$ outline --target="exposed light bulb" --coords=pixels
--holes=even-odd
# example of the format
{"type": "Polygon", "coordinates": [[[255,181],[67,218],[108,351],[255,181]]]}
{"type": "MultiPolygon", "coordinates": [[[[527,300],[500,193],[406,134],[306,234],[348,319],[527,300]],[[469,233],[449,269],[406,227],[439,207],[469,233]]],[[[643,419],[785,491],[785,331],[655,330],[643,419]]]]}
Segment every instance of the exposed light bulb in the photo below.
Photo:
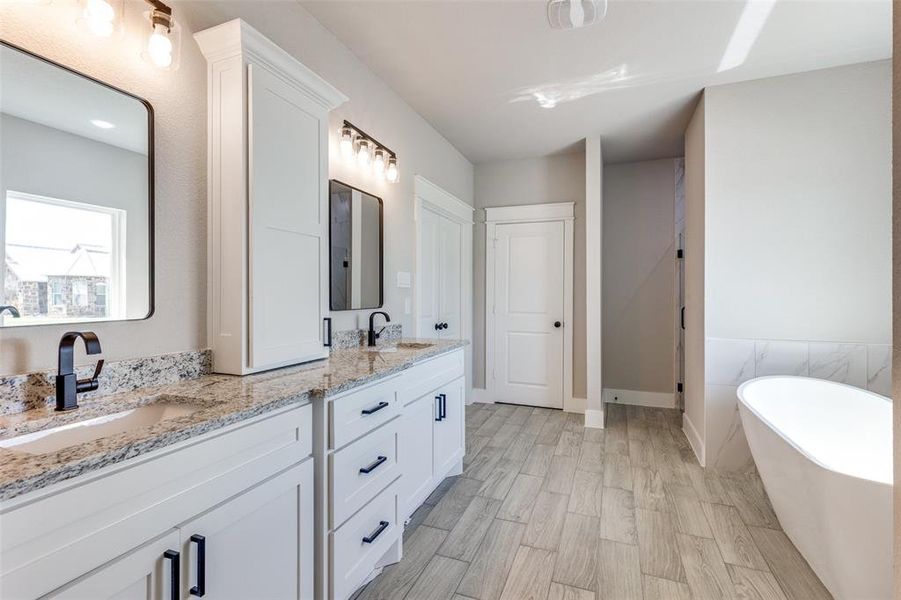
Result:
{"type": "Polygon", "coordinates": [[[358,164],[362,167],[368,167],[372,158],[370,144],[368,140],[360,139],[356,157],[358,164]]]}
{"type": "Polygon", "coordinates": [[[353,131],[349,128],[346,127],[341,129],[340,150],[342,155],[346,158],[352,158],[353,154],[353,137],[354,139],[353,131]]]}
{"type": "Polygon", "coordinates": [[[100,37],[110,37],[113,33],[114,29],[115,11],[111,4],[105,0],[86,0],[82,15],[82,20],[84,25],[89,32],[100,37]]]}
{"type": "Polygon", "coordinates": [[[152,33],[148,41],[147,54],[151,61],[157,66],[161,68],[168,68],[172,63],[172,43],[169,37],[167,28],[161,24],[154,24],[152,33]]]}
{"type": "Polygon", "coordinates": [[[385,155],[385,151],[381,149],[376,149],[373,162],[373,170],[376,175],[382,179],[385,175],[386,164],[385,155]]]}
{"type": "Polygon", "coordinates": [[[395,157],[390,157],[388,160],[388,164],[385,173],[386,178],[389,182],[393,183],[398,180],[398,176],[397,161],[395,157]]]}

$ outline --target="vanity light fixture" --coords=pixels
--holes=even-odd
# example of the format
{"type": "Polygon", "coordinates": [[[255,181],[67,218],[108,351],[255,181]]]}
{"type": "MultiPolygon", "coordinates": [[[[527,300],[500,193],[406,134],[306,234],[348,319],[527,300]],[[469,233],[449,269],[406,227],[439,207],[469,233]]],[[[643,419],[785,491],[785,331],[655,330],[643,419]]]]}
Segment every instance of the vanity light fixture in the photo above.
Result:
{"type": "Polygon", "coordinates": [[[354,158],[358,166],[366,170],[370,170],[378,178],[393,183],[398,180],[397,158],[395,152],[345,119],[340,132],[339,146],[342,154],[346,159],[354,158]]]}
{"type": "Polygon", "coordinates": [[[149,12],[145,13],[145,17],[148,21],[150,27],[145,29],[146,37],[144,43],[145,51],[143,55],[151,64],[163,69],[177,69],[180,46],[180,29],[173,17],[171,8],[158,0],[144,0],[153,7],[149,12]]]}

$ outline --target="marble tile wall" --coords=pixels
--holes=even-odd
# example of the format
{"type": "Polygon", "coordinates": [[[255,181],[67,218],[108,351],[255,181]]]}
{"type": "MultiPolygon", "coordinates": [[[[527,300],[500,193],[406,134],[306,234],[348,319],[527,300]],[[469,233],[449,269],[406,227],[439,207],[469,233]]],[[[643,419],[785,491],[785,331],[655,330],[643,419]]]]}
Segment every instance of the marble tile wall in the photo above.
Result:
{"type": "Polygon", "coordinates": [[[708,467],[742,471],[753,464],[738,412],[737,388],[744,382],[755,377],[774,375],[791,375],[815,377],[847,384],[888,396],[891,392],[891,345],[885,345],[830,342],[707,338],[706,343],[706,383],[705,396],[707,401],[705,450],[708,467]]]}
{"type": "MultiPolygon", "coordinates": [[[[367,344],[367,337],[368,331],[360,329],[333,331],[331,351],[355,348],[367,344]]],[[[402,323],[389,323],[382,332],[377,341],[377,345],[381,345],[402,339],[402,323]]]]}

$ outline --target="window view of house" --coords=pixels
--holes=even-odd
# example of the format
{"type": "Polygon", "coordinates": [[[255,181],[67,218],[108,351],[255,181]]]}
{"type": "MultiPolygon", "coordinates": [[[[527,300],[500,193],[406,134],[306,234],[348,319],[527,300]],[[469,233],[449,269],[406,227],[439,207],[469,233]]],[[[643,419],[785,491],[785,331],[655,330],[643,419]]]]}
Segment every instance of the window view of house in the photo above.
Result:
{"type": "Polygon", "coordinates": [[[36,322],[65,319],[80,320],[121,318],[122,303],[116,300],[122,298],[125,290],[124,259],[125,211],[83,203],[44,197],[9,191],[6,196],[3,293],[1,304],[10,304],[18,307],[22,319],[36,322]]]}

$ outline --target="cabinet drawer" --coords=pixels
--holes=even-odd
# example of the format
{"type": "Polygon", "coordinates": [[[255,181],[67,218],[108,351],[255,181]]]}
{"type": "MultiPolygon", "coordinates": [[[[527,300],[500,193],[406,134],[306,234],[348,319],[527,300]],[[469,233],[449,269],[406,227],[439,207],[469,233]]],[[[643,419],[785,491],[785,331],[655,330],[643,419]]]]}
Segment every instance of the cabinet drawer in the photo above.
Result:
{"type": "Polygon", "coordinates": [[[331,508],[330,523],[331,528],[337,527],[374,497],[392,481],[401,475],[397,459],[398,418],[384,426],[330,455],[331,508]]]}
{"type": "Polygon", "coordinates": [[[399,540],[402,530],[398,525],[397,514],[397,484],[393,483],[371,502],[336,531],[330,534],[330,578],[332,582],[332,596],[336,599],[343,599],[349,596],[365,579],[377,565],[379,560],[394,543],[399,540]]]}
{"type": "Polygon", "coordinates": [[[406,405],[433,391],[440,386],[444,385],[464,375],[465,370],[463,349],[459,349],[447,354],[436,357],[417,364],[404,372],[399,387],[398,398],[401,405],[406,405]]]}
{"type": "Polygon", "coordinates": [[[330,448],[339,448],[356,439],[394,418],[399,413],[396,395],[397,378],[392,378],[361,390],[334,399],[329,402],[330,420],[330,448]]]}

